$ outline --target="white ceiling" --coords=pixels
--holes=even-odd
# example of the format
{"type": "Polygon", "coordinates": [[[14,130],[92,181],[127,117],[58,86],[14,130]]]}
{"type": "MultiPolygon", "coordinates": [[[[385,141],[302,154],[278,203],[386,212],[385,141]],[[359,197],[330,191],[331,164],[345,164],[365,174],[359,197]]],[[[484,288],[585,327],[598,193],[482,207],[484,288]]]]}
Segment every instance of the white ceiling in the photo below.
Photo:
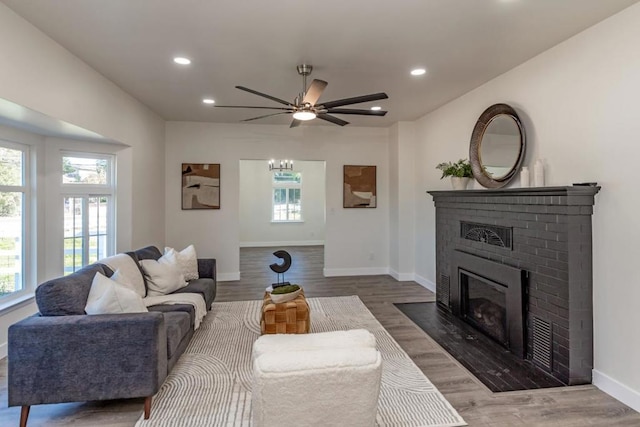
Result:
{"type": "MultiPolygon", "coordinates": [[[[326,80],[329,84],[320,102],[384,91],[390,96],[388,100],[355,105],[349,108],[367,108],[377,104],[389,111],[386,117],[340,116],[356,126],[388,126],[394,122],[415,119],[493,78],[639,0],[630,0],[289,0],[1,0],[10,8],[167,120],[188,121],[232,122],[268,113],[264,110],[212,108],[201,103],[202,97],[213,97],[219,105],[281,106],[276,103],[234,88],[238,84],[291,102],[301,90],[302,82],[295,69],[296,64],[307,63],[315,66],[311,77],[326,80]],[[173,63],[172,58],[179,55],[193,59],[191,66],[182,67],[173,63]],[[429,69],[426,76],[412,77],[408,71],[419,66],[429,69]]],[[[290,116],[279,116],[250,123],[289,123],[290,116]]]]}

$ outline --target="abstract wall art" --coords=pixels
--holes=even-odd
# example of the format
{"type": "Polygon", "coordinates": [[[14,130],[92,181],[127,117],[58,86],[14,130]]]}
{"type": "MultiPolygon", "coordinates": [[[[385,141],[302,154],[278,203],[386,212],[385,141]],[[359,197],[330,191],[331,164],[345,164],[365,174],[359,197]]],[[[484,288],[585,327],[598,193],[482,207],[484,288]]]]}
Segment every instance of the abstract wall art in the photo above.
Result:
{"type": "Polygon", "coordinates": [[[375,208],[377,205],[376,180],[376,166],[344,165],[343,204],[343,208],[375,208]]]}
{"type": "Polygon", "coordinates": [[[220,209],[220,164],[210,164],[182,163],[182,210],[208,209],[220,209]]]}

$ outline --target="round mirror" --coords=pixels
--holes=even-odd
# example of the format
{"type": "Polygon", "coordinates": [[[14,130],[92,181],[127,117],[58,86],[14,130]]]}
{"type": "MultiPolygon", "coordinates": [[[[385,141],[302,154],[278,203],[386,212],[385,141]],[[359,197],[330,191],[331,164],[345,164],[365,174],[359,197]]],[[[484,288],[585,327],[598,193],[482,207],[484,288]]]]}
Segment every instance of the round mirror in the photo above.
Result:
{"type": "Polygon", "coordinates": [[[525,139],[524,130],[517,114],[513,108],[505,104],[495,104],[483,112],[476,124],[472,134],[470,148],[470,161],[475,179],[483,186],[489,188],[499,188],[508,184],[515,176],[523,160],[525,151],[525,139]]]}

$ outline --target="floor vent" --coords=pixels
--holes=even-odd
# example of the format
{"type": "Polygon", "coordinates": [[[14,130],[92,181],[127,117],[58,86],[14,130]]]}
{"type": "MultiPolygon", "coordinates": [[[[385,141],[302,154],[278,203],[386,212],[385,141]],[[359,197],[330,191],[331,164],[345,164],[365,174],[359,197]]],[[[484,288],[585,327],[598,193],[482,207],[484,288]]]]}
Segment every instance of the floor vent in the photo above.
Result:
{"type": "Polygon", "coordinates": [[[450,276],[444,275],[445,274],[440,274],[438,282],[436,286],[436,291],[437,301],[444,305],[446,307],[450,307],[450,276]]]}
{"type": "Polygon", "coordinates": [[[533,356],[532,358],[534,363],[545,370],[552,371],[552,327],[551,323],[536,317],[533,317],[533,356]]]}

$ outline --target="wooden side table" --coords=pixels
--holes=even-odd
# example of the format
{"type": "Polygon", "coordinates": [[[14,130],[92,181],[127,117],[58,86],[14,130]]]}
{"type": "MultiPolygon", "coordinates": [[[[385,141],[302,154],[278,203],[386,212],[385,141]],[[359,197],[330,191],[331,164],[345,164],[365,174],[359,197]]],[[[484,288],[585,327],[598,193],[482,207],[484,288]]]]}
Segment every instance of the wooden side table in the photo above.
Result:
{"type": "Polygon", "coordinates": [[[309,333],[310,325],[309,306],[302,291],[296,299],[282,303],[273,303],[268,292],[265,292],[262,308],[261,323],[261,334],[276,334],[280,333],[293,334],[309,333]]]}

